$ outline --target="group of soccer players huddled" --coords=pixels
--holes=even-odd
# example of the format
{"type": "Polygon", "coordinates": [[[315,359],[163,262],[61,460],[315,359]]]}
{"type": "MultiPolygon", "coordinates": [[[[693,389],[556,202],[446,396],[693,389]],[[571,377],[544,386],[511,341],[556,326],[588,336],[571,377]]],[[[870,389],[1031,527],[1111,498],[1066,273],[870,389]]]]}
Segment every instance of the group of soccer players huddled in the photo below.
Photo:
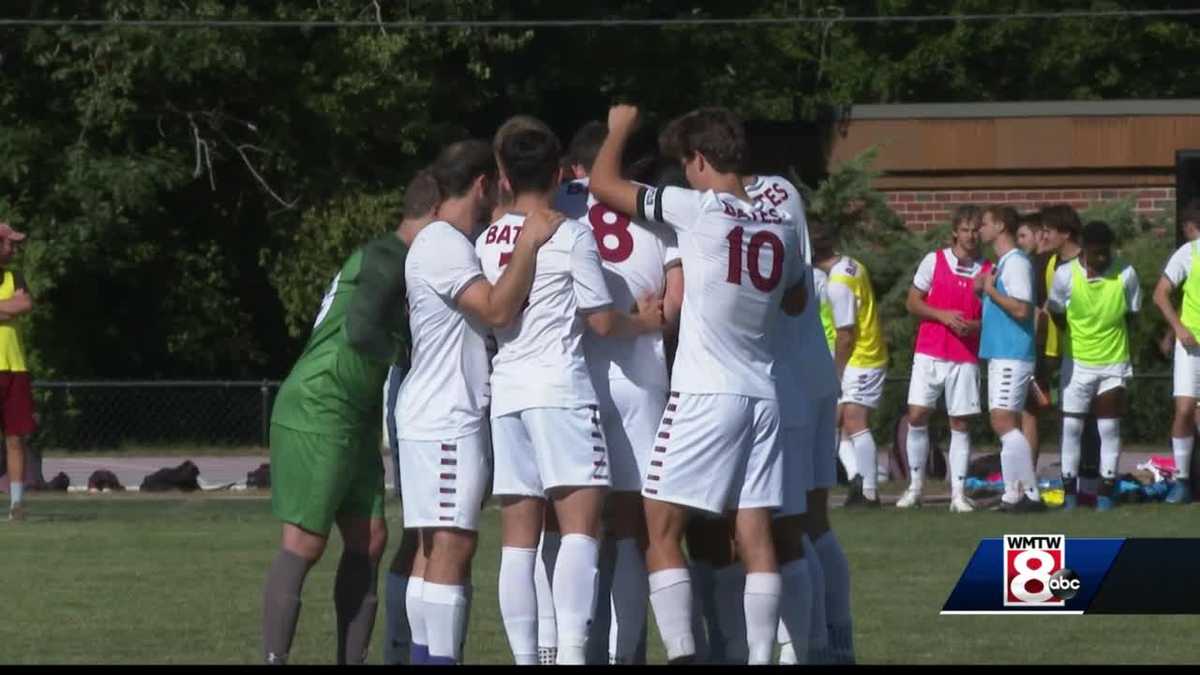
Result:
{"type": "MultiPolygon", "coordinates": [[[[670,662],[770,664],[779,643],[779,663],[853,663],[849,566],[828,519],[828,491],[836,482],[839,455],[852,481],[846,505],[878,506],[876,456],[868,413],[879,405],[888,355],[868,272],[860,262],[836,252],[835,231],[806,219],[800,193],[785,177],[749,174],[743,123],[727,109],[701,108],[669,122],[658,135],[659,170],[636,176],[624,153],[638,125],[638,109],[622,105],[577,132],[566,153],[547,125],[527,115],[510,118],[491,139],[450,144],[407,186],[402,223],[353,253],[329,286],[304,352],[280,389],[271,419],[272,508],[285,525],[263,589],[263,653],[267,663],[286,663],[298,620],[302,587],[336,523],[344,544],[334,583],[338,663],[364,663],[378,608],[377,577],[387,540],[379,419],[385,418],[403,506],[404,534],[385,578],[387,663],[460,664],[472,600],[471,571],[483,505],[494,496],[500,507],[499,609],[515,664],[583,664],[606,645],[610,664],[643,663],[649,605],[670,662]]],[[[990,419],[1003,445],[1004,509],[1029,512],[1041,506],[1035,472],[1036,414],[1046,406],[1046,363],[1062,353],[1063,479],[1078,475],[1083,415],[1095,411],[1101,436],[1102,504],[1110,508],[1119,447],[1120,395],[1131,372],[1125,316],[1141,306],[1134,270],[1112,255],[1113,233],[1103,222],[1082,226],[1069,206],[1044,209],[1038,224],[1006,207],[961,207],[954,215],[953,246],[928,254],[916,273],[906,306],[920,322],[910,390],[906,446],[913,481],[897,506],[920,506],[929,446],[928,419],[943,394],[950,418],[951,511],[975,509],[963,488],[970,450],[967,421],[980,412],[979,358],[987,359],[990,419]],[[994,265],[981,256],[980,240],[996,250],[994,265]]],[[[1168,314],[1179,341],[1177,364],[1194,364],[1200,304],[1193,291],[1180,316],[1168,314]]],[[[1180,249],[1163,280],[1191,289],[1192,249],[1180,249]]],[[[1200,377],[1176,371],[1176,396],[1190,396],[1189,427],[1200,377]]]]}

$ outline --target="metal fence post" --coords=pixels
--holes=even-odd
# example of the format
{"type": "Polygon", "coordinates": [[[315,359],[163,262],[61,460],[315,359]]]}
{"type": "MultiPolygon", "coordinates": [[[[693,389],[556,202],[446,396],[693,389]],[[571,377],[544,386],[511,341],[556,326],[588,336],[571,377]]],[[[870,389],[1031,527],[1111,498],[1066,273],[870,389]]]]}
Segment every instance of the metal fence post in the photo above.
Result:
{"type": "Polygon", "coordinates": [[[261,439],[262,447],[269,447],[270,399],[269,388],[267,380],[263,380],[260,388],[261,396],[261,408],[262,432],[261,439]]]}

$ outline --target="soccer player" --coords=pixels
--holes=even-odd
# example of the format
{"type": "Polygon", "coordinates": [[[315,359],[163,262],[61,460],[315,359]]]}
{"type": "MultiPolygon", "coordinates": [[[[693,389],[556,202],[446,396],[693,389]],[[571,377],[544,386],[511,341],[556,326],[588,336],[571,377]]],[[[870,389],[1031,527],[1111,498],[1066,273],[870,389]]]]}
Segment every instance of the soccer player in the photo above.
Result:
{"type": "Polygon", "coordinates": [[[692,590],[681,546],[689,507],[717,514],[736,510],[736,543],[746,571],[744,606],[750,665],[770,662],[779,616],[781,581],[771,536],[771,511],[781,505],[781,472],[772,339],[781,307],[791,316],[802,312],[806,292],[797,234],[789,214],[751,202],[740,176],[747,148],[741,121],[726,109],[698,109],[670,123],[660,136],[662,154],[680,159],[692,189],[642,187],[620,177],[621,155],[637,123],[637,108],[617,105],[609,111],[609,134],[594,164],[590,189],[605,203],[621,211],[670,225],[678,234],[686,282],[678,348],[669,403],[661,422],[643,490],[649,539],[647,559],[652,607],[671,662],[689,659],[696,653],[691,626],[692,590]]]}
{"type": "Polygon", "coordinates": [[[1032,256],[1037,253],[1042,236],[1042,225],[1040,212],[1036,211],[1019,215],[1016,242],[1016,246],[1028,256],[1032,256]]]}
{"type": "Polygon", "coordinates": [[[410,623],[416,637],[424,635],[427,643],[414,639],[414,664],[454,664],[460,662],[469,594],[466,584],[477,540],[478,518],[491,476],[491,450],[486,417],[489,394],[485,330],[509,325],[530,293],[536,252],[555,232],[562,218],[536,210],[527,220],[507,266],[495,285],[485,280],[473,242],[474,235],[490,214],[496,189],[496,162],[488,142],[475,140],[459,142],[445,149],[431,169],[444,196],[435,221],[421,227],[413,241],[405,263],[408,309],[413,328],[412,365],[399,393],[397,423],[405,528],[421,530],[422,574],[409,580],[422,586],[417,624],[410,623]]]}
{"type": "MultiPolygon", "coordinates": [[[[608,455],[599,416],[597,398],[590,379],[582,345],[585,327],[600,335],[630,338],[662,329],[661,301],[658,297],[640,298],[634,316],[617,310],[607,289],[595,236],[586,225],[569,219],[538,253],[534,280],[527,307],[515,323],[495,331],[499,349],[493,363],[491,411],[495,458],[494,494],[501,497],[503,542],[500,576],[500,608],[516,663],[534,664],[537,654],[537,614],[534,581],[535,556],[547,497],[551,501],[563,535],[551,581],[557,632],[557,664],[584,665],[587,633],[594,607],[601,508],[610,481],[608,455]]],[[[549,208],[559,184],[560,147],[556,136],[542,123],[531,118],[519,118],[503,125],[496,137],[501,180],[510,186],[513,199],[510,212],[489,226],[475,244],[487,279],[494,282],[511,260],[528,212],[549,208]]]]}
{"type": "Polygon", "coordinates": [[[977,206],[960,206],[953,215],[953,246],[927,254],[918,267],[906,304],[908,311],[919,320],[908,399],[909,408],[906,450],[910,467],[910,486],[896,504],[900,508],[920,507],[929,450],[928,422],[939,397],[945,396],[951,431],[949,458],[951,478],[951,512],[970,512],[974,508],[963,492],[970,452],[969,419],[980,412],[978,353],[982,302],[973,290],[975,277],[990,272],[992,264],[979,256],[979,232],[981,213],[977,206]]]}
{"type": "Polygon", "coordinates": [[[992,273],[981,274],[975,278],[975,289],[983,295],[982,322],[979,357],[988,361],[988,402],[993,430],[1001,442],[1001,466],[1005,489],[1001,505],[1002,510],[1014,512],[1045,511],[1036,483],[1036,476],[1031,446],[1020,428],[1021,414],[1025,409],[1035,366],[1034,305],[1034,271],[1028,256],[1016,243],[1019,223],[1016,211],[1010,207],[990,206],[983,213],[980,235],[983,243],[992,245],[998,258],[992,273]]]}
{"type": "Polygon", "coordinates": [[[877,494],[877,448],[870,427],[870,413],[880,405],[889,356],[879,321],[874,292],[868,270],[860,261],[836,252],[832,233],[824,229],[812,233],[813,260],[816,268],[828,276],[829,321],[835,330],[834,359],[836,373],[841,385],[838,414],[841,439],[839,453],[851,482],[845,506],[878,508],[880,504],[877,494]]]}
{"type": "Polygon", "coordinates": [[[22,521],[25,517],[25,507],[23,502],[26,449],[24,439],[35,430],[34,406],[30,379],[17,329],[12,323],[15,319],[32,311],[33,301],[23,275],[6,267],[11,261],[19,244],[27,235],[13,229],[9,224],[0,222],[0,405],[3,415],[2,423],[8,463],[7,467],[10,483],[10,507],[8,517],[9,521],[22,521]]]}
{"type": "MultiPolygon", "coordinates": [[[[609,662],[616,664],[632,664],[645,624],[649,591],[643,551],[647,544],[641,491],[657,429],[667,402],[669,384],[662,332],[654,332],[631,338],[587,334],[584,340],[585,354],[598,400],[610,464],[612,525],[616,551],[611,597],[599,599],[610,604],[609,662]]],[[[683,291],[683,276],[675,235],[670,229],[651,227],[603,204],[590,192],[588,176],[608,128],[596,121],[581,128],[570,144],[571,163],[577,178],[559,190],[554,208],[590,227],[596,241],[606,281],[615,306],[632,308],[640,297],[678,297],[683,291]]],[[[664,319],[672,324],[678,317],[679,302],[663,304],[674,309],[664,319]]]]}
{"type": "MultiPolygon", "coordinates": [[[[838,662],[853,663],[850,626],[848,565],[828,520],[828,489],[836,483],[838,379],[821,314],[827,308],[818,301],[825,290],[816,288],[815,269],[808,283],[813,295],[799,317],[784,317],[777,335],[777,390],[783,419],[781,423],[784,459],[784,502],[774,521],[773,533],[786,596],[792,600],[780,610],[785,619],[780,622],[781,664],[829,661],[834,654],[838,662]],[[793,635],[792,627],[808,625],[809,635],[793,635]],[[804,604],[811,604],[810,618],[803,621],[804,604]],[[837,633],[837,645],[829,645],[829,633],[837,633]],[[831,607],[833,619],[826,617],[831,607]],[[834,582],[828,589],[826,579],[834,582]]],[[[794,185],[781,176],[756,176],[746,188],[748,195],[764,206],[778,207],[793,216],[806,264],[811,268],[814,255],[802,197],[794,185]]],[[[818,222],[815,226],[824,235],[824,226],[818,222]]]]}
{"type": "Polygon", "coordinates": [[[1080,463],[1084,418],[1091,409],[1099,421],[1101,482],[1096,507],[1101,512],[1115,507],[1115,481],[1120,451],[1120,418],[1123,414],[1125,387],[1133,371],[1129,356],[1128,316],[1140,310],[1141,292],[1134,267],[1113,255],[1114,234],[1106,222],[1092,221],[1082,231],[1083,251],[1079,258],[1059,268],[1055,274],[1048,305],[1061,330],[1066,329],[1070,358],[1063,361],[1063,391],[1062,473],[1065,493],[1064,508],[1071,509],[1077,505],[1076,484],[1080,463]]]}
{"type": "Polygon", "coordinates": [[[1154,291],[1153,300],[1174,333],[1174,388],[1175,410],[1172,427],[1172,447],[1177,472],[1176,481],[1165,499],[1170,504],[1185,504],[1193,501],[1189,472],[1194,443],[1196,402],[1200,397],[1200,343],[1196,340],[1200,332],[1200,272],[1195,271],[1200,261],[1200,244],[1196,241],[1200,233],[1200,211],[1183,211],[1178,217],[1188,241],[1175,252],[1168,261],[1154,291]],[[1171,302],[1171,294],[1178,287],[1183,288],[1181,308],[1178,313],[1171,302]]]}
{"type": "Polygon", "coordinates": [[[283,523],[280,548],[268,571],[263,594],[263,646],[266,663],[286,664],[301,606],[300,597],[306,574],[323,555],[331,528],[336,521],[345,544],[333,588],[337,620],[337,663],[364,663],[375,618],[377,567],[388,539],[384,516],[383,467],[379,450],[383,387],[390,364],[407,364],[409,339],[404,307],[405,289],[403,272],[408,240],[419,223],[427,222],[438,197],[436,181],[422,171],[407,187],[404,220],[399,229],[369,242],[348,257],[323,298],[307,346],[278,392],[271,418],[272,511],[283,523]]]}

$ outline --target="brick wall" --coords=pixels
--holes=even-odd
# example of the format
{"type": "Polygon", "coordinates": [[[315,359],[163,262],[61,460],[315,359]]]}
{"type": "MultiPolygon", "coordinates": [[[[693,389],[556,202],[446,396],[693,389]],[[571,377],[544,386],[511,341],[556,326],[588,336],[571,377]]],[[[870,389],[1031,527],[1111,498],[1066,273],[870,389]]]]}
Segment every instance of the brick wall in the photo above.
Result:
{"type": "Polygon", "coordinates": [[[1050,204],[1067,203],[1080,211],[1097,202],[1118,200],[1133,194],[1137,195],[1136,213],[1149,218],[1174,208],[1176,194],[1173,188],[1136,188],[1005,190],[899,190],[886,192],[888,204],[903,218],[911,230],[923,231],[942,223],[949,222],[953,209],[962,204],[975,204],[981,206],[998,203],[1012,206],[1022,213],[1050,204]]]}

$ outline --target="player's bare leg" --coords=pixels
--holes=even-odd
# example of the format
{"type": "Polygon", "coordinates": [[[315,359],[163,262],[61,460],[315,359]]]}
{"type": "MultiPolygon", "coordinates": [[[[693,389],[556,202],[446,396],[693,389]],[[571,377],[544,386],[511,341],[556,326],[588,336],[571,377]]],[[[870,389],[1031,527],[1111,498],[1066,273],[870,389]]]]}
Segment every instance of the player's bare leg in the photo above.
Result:
{"type": "Polygon", "coordinates": [[[584,665],[586,661],[586,650],[588,627],[592,619],[596,600],[600,531],[602,511],[607,489],[600,487],[574,487],[553,489],[549,492],[559,524],[562,539],[551,582],[554,603],[558,642],[557,665],[584,665]]]}
{"type": "Polygon", "coordinates": [[[1176,397],[1174,417],[1172,427],[1172,448],[1177,471],[1175,483],[1166,499],[1169,504],[1185,504],[1192,502],[1192,495],[1189,469],[1193,452],[1196,427],[1194,420],[1197,399],[1190,397],[1176,397]]]}
{"type": "Polygon", "coordinates": [[[385,665],[410,664],[412,637],[407,608],[407,591],[411,580],[414,576],[414,565],[420,546],[419,530],[414,529],[405,529],[402,534],[400,544],[393,558],[388,574],[385,595],[385,601],[387,641],[385,645],[385,665]]]}
{"type": "Polygon", "coordinates": [[[772,536],[781,576],[783,589],[789,600],[779,611],[780,616],[778,640],[781,646],[780,664],[793,665],[807,663],[813,611],[814,591],[812,576],[804,544],[805,533],[804,514],[795,514],[776,518],[772,521],[772,536]]]}
{"type": "Polygon", "coordinates": [[[843,445],[848,440],[853,449],[857,473],[857,479],[861,481],[861,500],[854,494],[848,496],[846,506],[865,506],[876,508],[880,505],[877,493],[878,474],[877,469],[877,448],[869,426],[870,408],[854,403],[843,403],[840,417],[843,445]]]}
{"type": "Polygon", "coordinates": [[[282,527],[280,548],[268,571],[264,589],[262,638],[264,661],[269,664],[286,664],[301,607],[301,593],[307,573],[323,554],[327,541],[325,537],[305,530],[293,524],[285,523],[282,527]]]}
{"type": "Polygon", "coordinates": [[[502,496],[501,500],[502,554],[499,575],[499,602],[501,616],[516,665],[537,665],[538,621],[537,599],[534,580],[538,543],[542,533],[546,501],[539,498],[519,496],[502,496]]]}
{"type": "Polygon", "coordinates": [[[684,663],[694,659],[695,644],[692,632],[692,594],[689,574],[681,546],[688,520],[686,507],[652,499],[645,499],[645,508],[648,543],[646,561],[649,577],[650,601],[669,662],[684,663]]]}
{"type": "Polygon", "coordinates": [[[335,609],[337,618],[337,664],[365,664],[378,606],[377,591],[378,567],[387,543],[386,519],[355,516],[339,515],[336,521],[343,540],[343,552],[337,568],[334,590],[335,609]]]}
{"type": "Polygon", "coordinates": [[[557,660],[557,629],[551,581],[560,547],[562,536],[554,509],[548,508],[544,510],[544,524],[538,546],[538,554],[535,561],[535,586],[537,601],[538,661],[539,665],[554,665],[557,660]]]}
{"type": "MultiPolygon", "coordinates": [[[[704,621],[708,626],[709,653],[705,657],[708,662],[745,665],[748,659],[745,617],[743,604],[746,570],[737,556],[734,538],[734,519],[730,516],[717,517],[706,515],[692,518],[687,530],[688,551],[693,563],[688,569],[700,568],[708,573],[711,586],[711,613],[703,603],[707,600],[705,592],[697,593],[697,584],[703,580],[692,578],[693,598],[693,616],[703,614],[704,621]]],[[[693,638],[699,640],[695,635],[700,629],[695,626],[693,638]]]]}
{"type": "Polygon", "coordinates": [[[1099,395],[1092,406],[1096,417],[1100,440],[1100,470],[1101,478],[1096,506],[1097,511],[1107,511],[1116,506],[1116,478],[1121,449],[1120,422],[1125,410],[1125,387],[1117,387],[1099,395]]]}
{"type": "Polygon", "coordinates": [[[19,435],[5,435],[7,462],[7,471],[10,482],[10,499],[9,520],[16,521],[24,520],[25,516],[24,498],[25,456],[25,446],[23,437],[19,435]]]}
{"type": "Polygon", "coordinates": [[[461,650],[465,636],[468,601],[468,583],[471,563],[477,546],[477,532],[454,528],[431,528],[422,530],[423,543],[428,549],[422,594],[422,606],[429,645],[429,665],[450,665],[462,662],[461,650]]]}
{"type": "Polygon", "coordinates": [[[763,508],[738,509],[735,519],[735,536],[737,552],[746,569],[744,604],[745,608],[750,665],[760,665],[770,663],[772,656],[779,618],[779,606],[782,590],[779,566],[771,534],[772,509],[763,508]]]}
{"type": "Polygon", "coordinates": [[[644,511],[640,492],[611,492],[610,497],[613,514],[613,537],[616,541],[616,559],[613,572],[609,645],[610,661],[615,664],[632,663],[645,626],[647,604],[649,593],[644,553],[647,543],[644,511]]]}

